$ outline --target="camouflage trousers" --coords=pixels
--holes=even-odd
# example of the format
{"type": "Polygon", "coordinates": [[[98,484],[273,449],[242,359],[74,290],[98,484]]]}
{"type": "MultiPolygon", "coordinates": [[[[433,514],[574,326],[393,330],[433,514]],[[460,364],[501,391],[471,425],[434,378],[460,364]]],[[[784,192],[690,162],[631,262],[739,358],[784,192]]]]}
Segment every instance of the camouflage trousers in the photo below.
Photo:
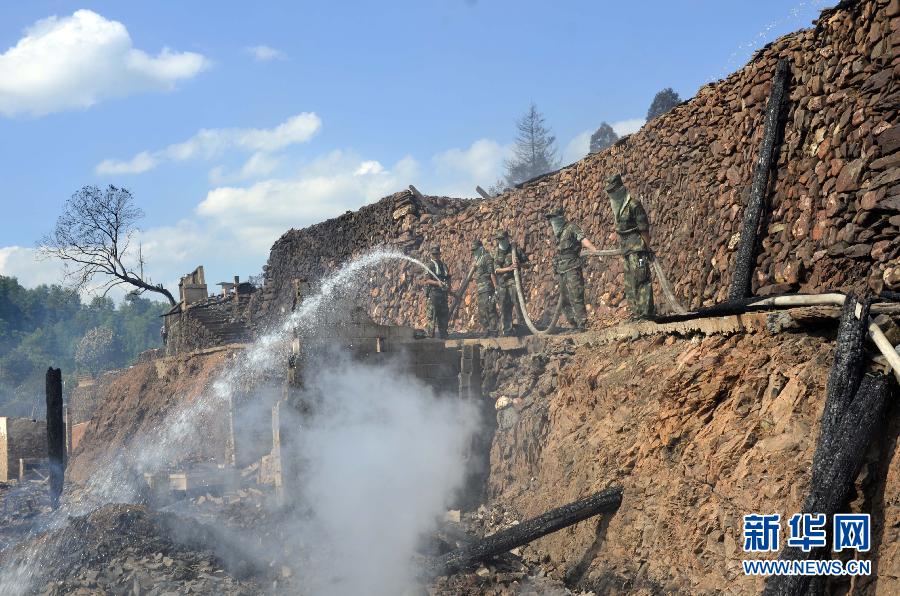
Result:
{"type": "Polygon", "coordinates": [[[477,292],[477,298],[478,320],[481,327],[487,335],[496,333],[497,327],[497,314],[494,295],[493,291],[477,292]]]}
{"type": "Polygon", "coordinates": [[[517,303],[515,285],[513,283],[508,285],[498,285],[496,289],[497,291],[497,304],[499,312],[499,331],[505,335],[513,335],[513,313],[517,303]]]}
{"type": "Polygon", "coordinates": [[[447,338],[448,330],[449,316],[448,295],[443,292],[432,292],[428,297],[427,301],[426,324],[426,334],[430,337],[435,337],[435,331],[437,331],[437,337],[443,338],[447,338]]]}
{"type": "Polygon", "coordinates": [[[562,301],[562,310],[569,324],[582,329],[586,326],[587,318],[584,295],[584,280],[581,267],[577,267],[557,275],[560,294],[562,301]]]}
{"type": "Polygon", "coordinates": [[[646,252],[636,252],[624,255],[624,271],[625,293],[632,316],[642,318],[648,318],[653,316],[655,312],[653,298],[651,273],[650,268],[650,254],[646,252]]]}

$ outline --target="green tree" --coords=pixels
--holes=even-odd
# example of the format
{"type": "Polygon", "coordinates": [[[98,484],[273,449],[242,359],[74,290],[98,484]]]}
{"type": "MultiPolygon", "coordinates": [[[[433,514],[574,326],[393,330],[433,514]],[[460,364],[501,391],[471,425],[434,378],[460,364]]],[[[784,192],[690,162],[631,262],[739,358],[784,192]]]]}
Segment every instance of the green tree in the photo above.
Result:
{"type": "Polygon", "coordinates": [[[592,135],[590,139],[590,144],[589,153],[595,153],[613,144],[618,140],[618,136],[610,125],[604,121],[592,135]]]}
{"type": "Polygon", "coordinates": [[[42,413],[44,373],[50,365],[64,369],[64,390],[71,388],[81,359],[81,366],[89,366],[93,373],[129,364],[140,352],[160,345],[160,317],[168,308],[166,304],[131,294],[118,306],[110,298],[97,297],[85,305],[76,291],[56,285],[24,289],[15,278],[0,276],[0,415],[31,416],[33,411],[42,413]],[[76,352],[85,336],[95,329],[108,330],[113,335],[93,354],[84,347],[77,359],[76,352]]]}
{"type": "Polygon", "coordinates": [[[661,115],[667,112],[682,102],[678,94],[670,87],[662,90],[656,94],[648,110],[647,117],[648,122],[661,115]]]}
{"type": "Polygon", "coordinates": [[[514,186],[520,183],[554,170],[559,167],[555,137],[545,123],[543,115],[537,110],[536,105],[532,104],[528,110],[517,123],[517,134],[513,150],[513,157],[505,163],[507,171],[505,177],[508,186],[514,186]]]}

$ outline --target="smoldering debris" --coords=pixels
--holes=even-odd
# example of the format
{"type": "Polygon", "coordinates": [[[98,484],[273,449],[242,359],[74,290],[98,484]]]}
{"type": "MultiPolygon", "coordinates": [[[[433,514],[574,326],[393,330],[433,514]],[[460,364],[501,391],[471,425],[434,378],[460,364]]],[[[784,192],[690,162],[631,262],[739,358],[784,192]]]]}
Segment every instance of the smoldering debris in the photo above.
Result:
{"type": "MultiPolygon", "coordinates": [[[[254,580],[238,579],[213,550],[214,537],[209,529],[188,519],[170,514],[154,512],[144,506],[134,505],[107,505],[87,515],[73,518],[62,528],[49,531],[18,547],[4,557],[4,566],[9,570],[22,563],[20,557],[37,555],[36,563],[43,571],[42,586],[37,593],[51,595],[80,593],[118,593],[159,594],[167,592],[214,594],[240,596],[260,593],[262,587],[254,580]]],[[[13,593],[15,578],[7,576],[3,593],[13,593]]]]}

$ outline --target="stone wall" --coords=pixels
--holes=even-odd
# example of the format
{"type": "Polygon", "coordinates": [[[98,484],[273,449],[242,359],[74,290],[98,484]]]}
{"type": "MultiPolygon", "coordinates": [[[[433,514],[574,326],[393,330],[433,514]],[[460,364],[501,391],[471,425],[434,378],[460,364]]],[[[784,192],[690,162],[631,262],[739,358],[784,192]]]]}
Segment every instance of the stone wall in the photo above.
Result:
{"type": "Polygon", "coordinates": [[[218,346],[246,342],[249,338],[249,331],[242,317],[254,290],[247,293],[208,297],[201,301],[196,301],[186,306],[182,302],[164,316],[165,343],[164,350],[166,356],[172,356],[218,346]]]}
{"type": "MultiPolygon", "coordinates": [[[[900,151],[900,126],[896,123],[900,92],[896,81],[900,66],[900,2],[896,0],[862,0],[824,11],[813,28],[788,35],[763,48],[745,67],[725,79],[702,87],[696,96],[607,149],[552,174],[490,200],[471,202],[442,199],[445,209],[426,210],[422,202],[404,192],[317,226],[287,232],[273,247],[266,272],[266,291],[253,303],[252,313],[268,318],[290,305],[290,279],[297,277],[316,278],[359,252],[381,243],[402,247],[421,257],[433,243],[440,245],[457,283],[470,265],[470,244],[475,238],[490,239],[496,230],[505,228],[531,256],[533,265],[525,277],[527,298],[533,318],[555,305],[551,234],[542,214],[561,203],[570,218],[583,226],[598,247],[616,247],[610,213],[602,182],[606,175],[620,170],[631,191],[641,197],[652,221],[654,247],[683,304],[694,308],[726,299],[744,204],[762,134],[763,113],[777,59],[789,57],[792,71],[783,140],[768,196],[769,208],[752,288],[759,294],[832,289],[900,289],[900,151]]],[[[407,265],[391,264],[371,277],[371,313],[379,320],[423,325],[424,300],[414,282],[420,276],[407,265]]],[[[621,316],[624,298],[620,260],[594,258],[585,266],[592,326],[600,326],[621,316]]],[[[474,325],[475,307],[471,287],[454,327],[468,329],[474,325]]]]}

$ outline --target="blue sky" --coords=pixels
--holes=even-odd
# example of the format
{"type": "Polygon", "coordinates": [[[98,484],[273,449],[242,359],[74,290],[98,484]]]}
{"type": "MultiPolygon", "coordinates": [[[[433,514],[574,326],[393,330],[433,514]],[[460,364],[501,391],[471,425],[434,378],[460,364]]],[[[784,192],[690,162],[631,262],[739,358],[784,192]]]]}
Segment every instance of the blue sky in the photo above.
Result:
{"type": "Polygon", "coordinates": [[[178,276],[204,263],[209,283],[259,272],[273,241],[288,228],[306,226],[414,184],[426,193],[473,196],[475,184],[490,185],[501,175],[517,117],[534,101],[555,133],[564,163],[583,157],[590,132],[604,119],[624,133],[639,127],[655,92],[669,85],[687,99],[701,86],[740,68],[757,48],[787,32],[807,26],[828,3],[822,0],[649,2],[437,0],[387,2],[171,2],[5,2],[0,7],[0,178],[4,185],[0,226],[0,274],[17,276],[26,286],[60,280],[59,264],[34,261],[34,242],[51,228],[67,197],[83,185],[111,183],[131,189],[145,214],[140,237],[153,279],[175,290],[178,276]]]}

